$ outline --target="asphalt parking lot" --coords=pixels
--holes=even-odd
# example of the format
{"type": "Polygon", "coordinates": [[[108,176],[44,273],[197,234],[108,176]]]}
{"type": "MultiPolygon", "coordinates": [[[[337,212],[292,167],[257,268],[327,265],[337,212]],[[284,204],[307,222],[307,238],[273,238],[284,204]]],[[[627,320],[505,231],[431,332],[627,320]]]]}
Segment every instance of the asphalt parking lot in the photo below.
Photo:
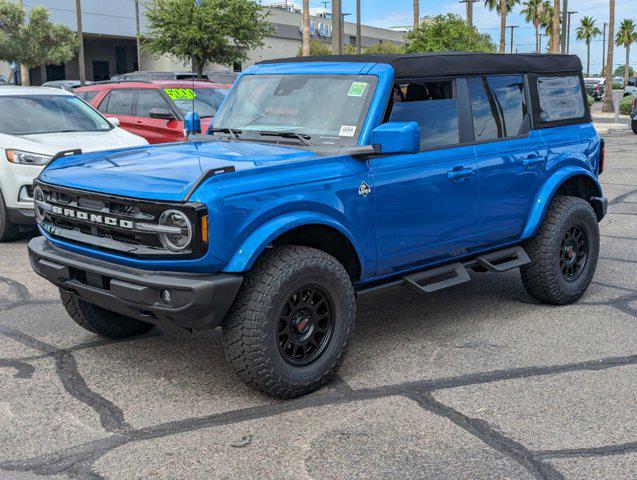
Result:
{"type": "Polygon", "coordinates": [[[425,297],[399,287],[360,300],[356,337],[337,379],[327,388],[299,400],[283,402],[255,393],[240,383],[223,357],[220,331],[193,334],[156,330],[142,337],[116,342],[103,340],[79,328],[67,316],[53,287],[31,272],[24,240],[0,246],[0,478],[172,479],[249,478],[340,479],[363,478],[490,479],[635,479],[637,468],[637,137],[628,130],[607,135],[608,157],[602,182],[610,201],[609,214],[602,223],[601,257],[593,283],[582,301],[564,308],[537,305],[524,291],[517,272],[474,274],[474,282],[425,297]]]}

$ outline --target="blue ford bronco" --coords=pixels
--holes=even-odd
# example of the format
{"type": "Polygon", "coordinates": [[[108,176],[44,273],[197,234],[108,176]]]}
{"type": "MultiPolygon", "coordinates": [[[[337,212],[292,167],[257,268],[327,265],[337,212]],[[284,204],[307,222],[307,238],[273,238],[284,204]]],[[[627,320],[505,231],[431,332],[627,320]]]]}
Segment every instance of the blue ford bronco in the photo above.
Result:
{"type": "Polygon", "coordinates": [[[557,305],[572,303],[582,296],[594,275],[599,251],[599,223],[608,209],[598,179],[604,165],[604,144],[591,123],[580,59],[574,56],[467,54],[430,54],[426,55],[318,57],[259,63],[241,75],[205,135],[193,136],[189,142],[70,156],[53,161],[34,183],[34,195],[40,236],[28,244],[34,271],[58,286],[64,306],[73,320],[88,331],[113,339],[142,334],[156,325],[174,324],[190,331],[222,327],[228,359],[243,382],[276,397],[292,398],[325,386],[342,363],[354,330],[357,296],[388,286],[405,285],[425,294],[471,280],[470,272],[501,272],[519,267],[525,288],[537,301],[557,305]]]}

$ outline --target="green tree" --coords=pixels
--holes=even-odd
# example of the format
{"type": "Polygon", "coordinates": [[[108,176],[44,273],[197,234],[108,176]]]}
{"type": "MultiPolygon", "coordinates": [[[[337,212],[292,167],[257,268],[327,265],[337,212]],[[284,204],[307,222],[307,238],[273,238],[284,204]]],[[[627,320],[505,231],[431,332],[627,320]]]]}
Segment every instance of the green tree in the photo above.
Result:
{"type": "Polygon", "coordinates": [[[364,54],[400,54],[404,53],[404,49],[401,45],[397,45],[393,43],[378,43],[374,45],[364,49],[364,54]]]}
{"type": "Polygon", "coordinates": [[[246,60],[248,50],[263,46],[263,38],[270,32],[271,28],[260,6],[253,0],[201,0],[200,6],[196,6],[194,0],[147,0],[146,5],[146,14],[148,21],[148,34],[143,43],[144,49],[156,55],[167,54],[172,55],[188,64],[192,59],[197,75],[202,76],[205,67],[209,62],[229,66],[246,60]]]}
{"type": "Polygon", "coordinates": [[[624,19],[620,24],[615,40],[617,46],[625,48],[626,54],[626,61],[624,75],[625,81],[627,82],[629,78],[630,62],[630,50],[633,43],[637,41],[637,28],[634,21],[631,19],[624,19]]]}
{"type": "MultiPolygon", "coordinates": [[[[332,55],[332,50],[331,45],[323,42],[319,40],[311,40],[309,46],[309,56],[321,56],[332,55]]],[[[303,48],[302,45],[297,53],[297,56],[303,56],[303,48]]]]}
{"type": "Polygon", "coordinates": [[[484,0],[484,5],[491,11],[495,10],[500,16],[501,23],[500,30],[500,44],[499,53],[505,53],[506,43],[506,18],[508,14],[519,1],[520,0],[484,0]]]}
{"type": "Polygon", "coordinates": [[[453,14],[447,14],[425,19],[418,28],[410,32],[406,36],[405,53],[453,51],[482,52],[495,52],[497,47],[488,34],[479,33],[475,27],[471,26],[460,16],[453,14]]]}
{"type": "MultiPolygon", "coordinates": [[[[32,7],[27,18],[27,12],[22,6],[8,0],[0,0],[0,60],[11,63],[22,64],[28,67],[33,67],[44,64],[59,64],[70,60],[74,57],[77,47],[75,34],[65,26],[50,22],[50,12],[46,7],[40,6],[32,7]]],[[[23,84],[28,84],[28,78],[23,78],[23,84]]]]}
{"type": "MultiPolygon", "coordinates": [[[[626,66],[624,65],[620,65],[614,70],[613,75],[617,77],[622,77],[622,78],[626,76],[626,66]]],[[[633,67],[629,67],[629,73],[628,78],[632,77],[635,75],[635,71],[633,67]]]]}
{"type": "Polygon", "coordinates": [[[536,53],[540,53],[539,36],[539,31],[542,24],[542,20],[546,10],[549,5],[545,0],[526,0],[523,4],[523,8],[521,12],[525,17],[525,21],[533,24],[535,31],[536,53]]]}
{"type": "Polygon", "coordinates": [[[600,35],[601,31],[595,24],[597,20],[590,17],[586,16],[581,19],[580,25],[576,28],[576,35],[578,40],[582,40],[586,42],[587,50],[587,77],[590,77],[590,50],[591,40],[600,35]]]}

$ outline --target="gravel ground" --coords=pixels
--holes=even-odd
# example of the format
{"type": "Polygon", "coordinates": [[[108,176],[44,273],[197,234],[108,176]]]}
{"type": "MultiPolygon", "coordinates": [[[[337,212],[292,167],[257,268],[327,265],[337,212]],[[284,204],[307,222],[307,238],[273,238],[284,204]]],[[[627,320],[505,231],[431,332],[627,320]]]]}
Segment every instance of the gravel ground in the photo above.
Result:
{"type": "Polygon", "coordinates": [[[281,402],[254,392],[239,382],[222,356],[220,331],[193,334],[158,330],[139,338],[116,342],[103,340],[77,327],[63,311],[55,289],[30,271],[24,240],[0,246],[0,478],[163,479],[261,478],[292,479],[417,478],[440,479],[637,479],[637,136],[627,131],[613,131],[607,135],[608,159],[602,182],[611,205],[602,225],[601,259],[592,285],[580,303],[564,307],[539,306],[524,291],[517,272],[476,274],[474,282],[424,297],[400,286],[371,295],[359,301],[358,327],[350,352],[336,380],[327,388],[300,400],[281,402]]]}

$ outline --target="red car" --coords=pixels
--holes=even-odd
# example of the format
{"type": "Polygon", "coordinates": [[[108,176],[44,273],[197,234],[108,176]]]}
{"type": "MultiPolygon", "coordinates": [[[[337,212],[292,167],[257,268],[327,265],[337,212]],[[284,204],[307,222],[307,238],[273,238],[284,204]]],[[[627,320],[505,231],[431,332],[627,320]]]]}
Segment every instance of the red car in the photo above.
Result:
{"type": "Polygon", "coordinates": [[[205,81],[165,80],[155,81],[125,81],[101,83],[74,89],[75,94],[101,112],[104,116],[118,119],[122,128],[143,137],[150,143],[176,142],[185,140],[183,119],[185,114],[194,110],[200,114],[203,133],[207,130],[218,108],[229,90],[227,85],[216,84],[205,81]]]}

